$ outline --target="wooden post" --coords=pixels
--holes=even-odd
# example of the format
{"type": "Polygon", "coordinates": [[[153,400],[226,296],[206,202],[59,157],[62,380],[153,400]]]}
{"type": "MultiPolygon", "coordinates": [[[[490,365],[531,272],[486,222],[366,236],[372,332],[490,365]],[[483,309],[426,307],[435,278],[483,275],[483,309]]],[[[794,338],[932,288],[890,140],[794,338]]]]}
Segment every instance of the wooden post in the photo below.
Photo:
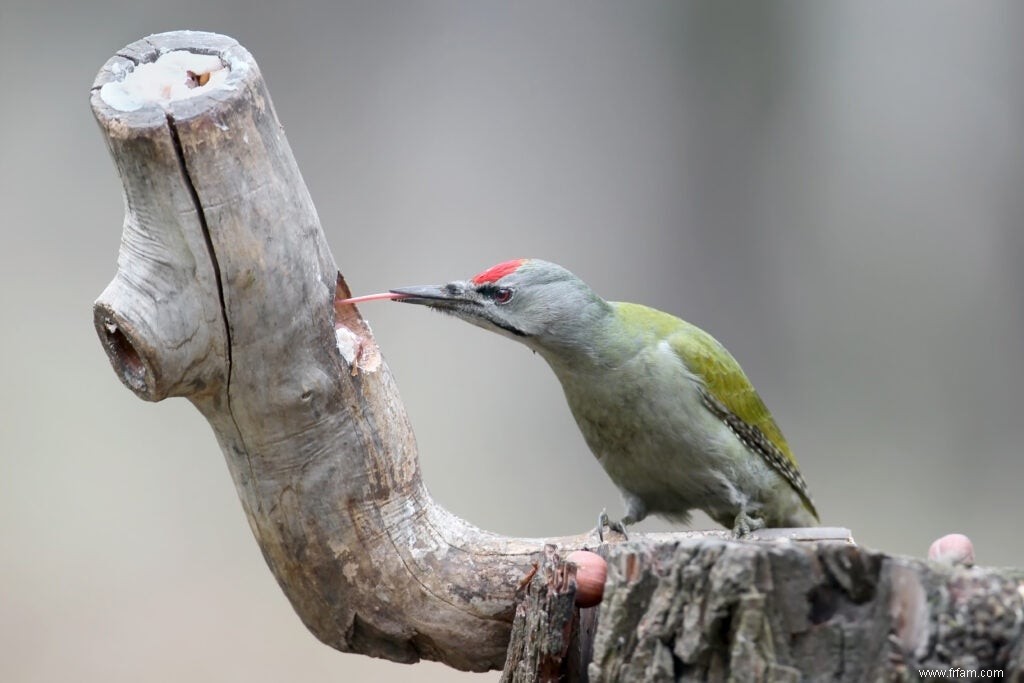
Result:
{"type": "Polygon", "coordinates": [[[148,37],[127,47],[102,67],[91,102],[124,185],[126,215],[117,275],[95,304],[95,327],[120,379],[141,398],[156,401],[173,395],[187,398],[207,417],[221,446],[252,529],[271,570],[305,624],[321,640],[334,648],[407,662],[428,658],[473,671],[502,667],[516,592],[543,543],[504,538],[480,531],[433,503],[422,484],[414,439],[394,382],[357,310],[333,302],[348,295],[256,63],[233,39],[208,33],[176,32],[148,37]],[[224,84],[200,95],[125,111],[110,105],[119,100],[102,86],[120,81],[139,64],[153,63],[160,54],[182,49],[217,57],[228,72],[224,84]]]}
{"type": "MultiPolygon", "coordinates": [[[[409,663],[424,658],[479,672],[504,666],[515,611],[550,543],[562,553],[597,543],[592,535],[553,539],[508,538],[482,531],[434,504],[422,484],[414,438],[391,375],[356,308],[335,303],[348,295],[256,63],[235,40],[215,34],[183,31],[150,36],[125,48],[107,62],[96,79],[90,101],[124,186],[126,212],[117,275],[95,303],[95,327],[116,374],[145,401],[184,396],[206,416],[223,451],[255,538],[278,582],[304,623],[320,640],[336,649],[409,663]],[[148,81],[141,76],[153,63],[167,68],[148,81]]],[[[848,637],[837,621],[861,614],[829,606],[844,590],[862,596],[862,574],[884,585],[871,594],[891,606],[870,612],[879,626],[902,590],[872,554],[850,548],[839,561],[866,568],[849,587],[825,565],[818,546],[796,542],[754,544],[725,541],[716,534],[689,534],[602,547],[611,561],[611,602],[597,626],[591,672],[610,678],[641,670],[621,658],[634,646],[665,664],[665,651],[642,637],[626,637],[643,611],[641,585],[680,619],[672,654],[714,663],[728,632],[742,634],[766,663],[794,652],[764,635],[765,629],[799,638],[831,627],[838,645],[827,653],[838,667],[867,659],[877,668],[884,654],[848,637]],[[713,612],[677,604],[665,575],[682,587],[681,597],[703,600],[713,612]]],[[[1020,633],[1021,594],[1009,584],[994,585],[992,595],[1009,602],[998,626],[1007,637],[1020,633]]],[[[919,625],[930,602],[917,601],[906,618],[919,625]]],[[[934,569],[910,564],[901,576],[934,576],[934,569]]],[[[922,578],[914,596],[939,584],[922,578]]],[[[661,665],[644,665],[643,671],[673,671],[661,665]]],[[[573,671],[588,670],[584,654],[573,671]]]]}
{"type": "Polygon", "coordinates": [[[844,681],[919,680],[921,669],[961,672],[1002,671],[1004,680],[1024,681],[1024,570],[954,567],[886,555],[843,543],[740,543],[712,537],[680,538],[662,535],[634,542],[602,546],[600,553],[609,559],[604,601],[595,609],[573,609],[573,582],[558,581],[560,558],[549,556],[517,609],[503,681],[844,681]]]}

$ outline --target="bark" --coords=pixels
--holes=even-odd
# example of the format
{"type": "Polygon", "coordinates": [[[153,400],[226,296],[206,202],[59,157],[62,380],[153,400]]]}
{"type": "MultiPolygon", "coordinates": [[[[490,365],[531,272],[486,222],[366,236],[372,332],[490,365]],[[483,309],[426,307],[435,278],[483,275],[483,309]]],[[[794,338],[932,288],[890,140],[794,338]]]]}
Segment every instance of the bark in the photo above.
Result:
{"type": "MultiPolygon", "coordinates": [[[[393,379],[357,309],[333,304],[348,295],[256,63],[245,49],[229,38],[208,33],[176,32],[148,37],[127,47],[102,67],[90,101],[124,185],[126,212],[117,274],[95,304],[95,327],[120,379],[141,398],[154,401],[177,395],[189,399],[209,421],[222,449],[253,532],[269,566],[305,625],[321,640],[334,648],[405,662],[427,658],[472,671],[502,667],[517,591],[544,542],[506,538],[479,530],[432,502],[422,483],[414,438],[393,379]],[[227,89],[129,112],[112,109],[100,94],[100,87],[163,52],[181,48],[218,56],[231,68],[227,89]]],[[[559,545],[580,546],[582,539],[559,539],[559,545]]]]}
{"type": "MultiPolygon", "coordinates": [[[[95,80],[91,103],[123,184],[126,210],[117,274],[94,306],[96,330],[118,377],[145,401],[184,396],[207,418],[220,444],[252,530],[271,571],[303,622],[321,641],[337,649],[410,663],[425,658],[477,672],[504,666],[518,601],[557,565],[557,554],[597,543],[592,535],[553,539],[508,538],[480,530],[433,503],[422,483],[414,438],[391,375],[356,307],[335,303],[349,293],[332,255],[257,66],[248,51],[223,35],[182,31],[152,36],[128,46],[108,61],[95,80]],[[100,89],[165,52],[179,49],[215,56],[229,69],[224,86],[126,112],[111,106],[100,89]]],[[[518,612],[517,639],[570,625],[566,643],[576,634],[577,645],[523,662],[524,645],[513,659],[519,681],[557,670],[599,679],[705,671],[715,674],[763,665],[768,672],[793,672],[826,651],[829,665],[851,672],[862,653],[876,672],[883,656],[878,634],[894,596],[910,591],[915,601],[904,610],[912,627],[924,629],[933,605],[959,606],[958,616],[928,641],[927,652],[959,652],[1000,625],[1007,637],[1019,635],[1021,606],[1016,587],[992,574],[986,595],[975,590],[977,574],[957,574],[942,584],[936,571],[856,550],[840,552],[798,542],[745,544],[694,533],[603,547],[613,567],[602,622],[588,609],[582,633],[597,631],[590,663],[590,638],[580,638],[570,600],[530,623],[533,592],[518,612]],[[984,595],[1007,606],[982,627],[969,623],[984,595]]],[[[554,600],[574,583],[564,570],[549,595],[554,600]]],[[[1003,657],[1009,649],[997,643],[990,656],[1003,657]]],[[[201,88],[204,74],[189,74],[201,88]]]]}
{"type": "Polygon", "coordinates": [[[920,669],[1003,672],[1003,680],[1024,680],[1024,571],[953,567],[881,554],[846,543],[740,543],[714,538],[665,538],[602,546],[599,552],[609,559],[609,574],[603,602],[597,608],[574,610],[572,574],[553,552],[535,577],[516,613],[503,681],[845,681],[918,680],[920,669]]]}

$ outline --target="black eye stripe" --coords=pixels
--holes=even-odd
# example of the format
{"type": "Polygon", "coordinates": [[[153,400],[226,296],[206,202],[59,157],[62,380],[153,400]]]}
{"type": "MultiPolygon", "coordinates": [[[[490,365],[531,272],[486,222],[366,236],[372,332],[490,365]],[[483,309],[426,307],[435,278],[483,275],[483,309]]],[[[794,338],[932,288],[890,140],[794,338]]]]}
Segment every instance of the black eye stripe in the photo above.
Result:
{"type": "Polygon", "coordinates": [[[492,300],[498,304],[504,304],[511,300],[514,293],[514,289],[503,287],[499,287],[493,284],[486,284],[478,287],[477,290],[479,294],[492,300]]]}

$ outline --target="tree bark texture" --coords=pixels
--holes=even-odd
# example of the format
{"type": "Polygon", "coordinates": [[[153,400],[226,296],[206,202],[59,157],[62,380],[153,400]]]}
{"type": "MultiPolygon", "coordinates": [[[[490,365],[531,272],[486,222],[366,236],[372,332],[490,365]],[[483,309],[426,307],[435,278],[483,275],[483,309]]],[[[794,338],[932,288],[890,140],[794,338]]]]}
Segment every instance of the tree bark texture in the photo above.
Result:
{"type": "MultiPolygon", "coordinates": [[[[502,668],[519,599],[540,580],[539,563],[555,564],[548,543],[562,553],[596,543],[591,535],[546,540],[509,538],[482,531],[434,504],[422,484],[414,438],[393,379],[356,307],[335,303],[348,295],[258,68],[250,53],[228,37],[184,30],[151,36],[124,48],[101,68],[90,101],[124,186],[125,219],[116,275],[94,305],[95,328],[120,380],[145,401],[184,396],[206,417],[220,445],[254,535],[272,572],[303,622],[318,638],[335,649],[410,663],[426,657],[466,671],[502,668]],[[217,56],[228,73],[222,87],[126,111],[105,100],[102,88],[174,49],[217,56]]],[[[1020,662],[1020,652],[993,636],[998,625],[1005,640],[1019,634],[1021,605],[1017,584],[978,571],[951,575],[856,550],[819,549],[802,543],[741,544],[683,533],[665,541],[604,546],[614,571],[595,640],[590,675],[596,681],[705,671],[718,677],[747,668],[773,675],[799,671],[881,671],[885,638],[871,629],[891,623],[892,595],[915,595],[901,613],[912,634],[910,653],[958,652],[992,634],[986,660],[1020,662]],[[931,616],[950,615],[933,630],[931,616]]],[[[571,669],[581,678],[588,670],[586,642],[571,669]]],[[[519,681],[541,676],[523,664],[519,681]]],[[[590,611],[583,633],[593,632],[595,609],[590,611]]],[[[556,657],[533,659],[552,671],[556,657]]],[[[516,623],[529,618],[528,601],[516,623]]]]}
{"type": "MultiPolygon", "coordinates": [[[[393,379],[357,309],[333,304],[348,295],[256,63],[245,49],[227,37],[207,33],[177,32],[152,36],[130,45],[106,63],[97,78],[90,101],[124,185],[126,212],[117,274],[94,305],[96,330],[120,379],[141,398],[153,401],[179,395],[191,401],[208,420],[222,449],[253,532],[272,571],[307,628],[334,648],[405,662],[426,658],[473,671],[502,667],[517,591],[544,542],[505,538],[475,528],[433,503],[422,484],[414,439],[393,379]],[[163,53],[179,49],[218,56],[230,70],[226,87],[209,94],[126,112],[110,107],[99,88],[163,53]]],[[[559,541],[578,547],[583,538],[559,541]]]]}
{"type": "Polygon", "coordinates": [[[1003,672],[1003,680],[1024,681],[1024,571],[953,567],[881,554],[844,543],[743,543],[714,538],[659,539],[604,545],[598,551],[610,561],[604,599],[597,608],[573,609],[574,583],[557,554],[549,553],[517,609],[503,681],[867,681],[918,680],[920,669],[1003,672]]]}

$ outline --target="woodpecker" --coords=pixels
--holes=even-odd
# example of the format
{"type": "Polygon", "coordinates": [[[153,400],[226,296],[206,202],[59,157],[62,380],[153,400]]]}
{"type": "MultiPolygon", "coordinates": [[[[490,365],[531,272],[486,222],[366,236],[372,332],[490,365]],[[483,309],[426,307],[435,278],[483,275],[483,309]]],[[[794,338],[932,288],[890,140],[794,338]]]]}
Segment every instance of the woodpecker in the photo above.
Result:
{"type": "Polygon", "coordinates": [[[700,509],[740,538],[761,527],[804,527],[817,525],[818,515],[792,452],[771,414],[733,356],[707,332],[670,314],[638,304],[605,301],[577,276],[559,265],[536,259],[516,259],[495,265],[468,280],[390,290],[389,294],[359,298],[385,298],[430,307],[524,344],[545,359],[560,382],[573,415],[589,448],[622,494],[626,515],[612,524],[602,511],[597,532],[605,525],[626,534],[626,528],[653,513],[687,524],[692,510],[700,509]]]}

